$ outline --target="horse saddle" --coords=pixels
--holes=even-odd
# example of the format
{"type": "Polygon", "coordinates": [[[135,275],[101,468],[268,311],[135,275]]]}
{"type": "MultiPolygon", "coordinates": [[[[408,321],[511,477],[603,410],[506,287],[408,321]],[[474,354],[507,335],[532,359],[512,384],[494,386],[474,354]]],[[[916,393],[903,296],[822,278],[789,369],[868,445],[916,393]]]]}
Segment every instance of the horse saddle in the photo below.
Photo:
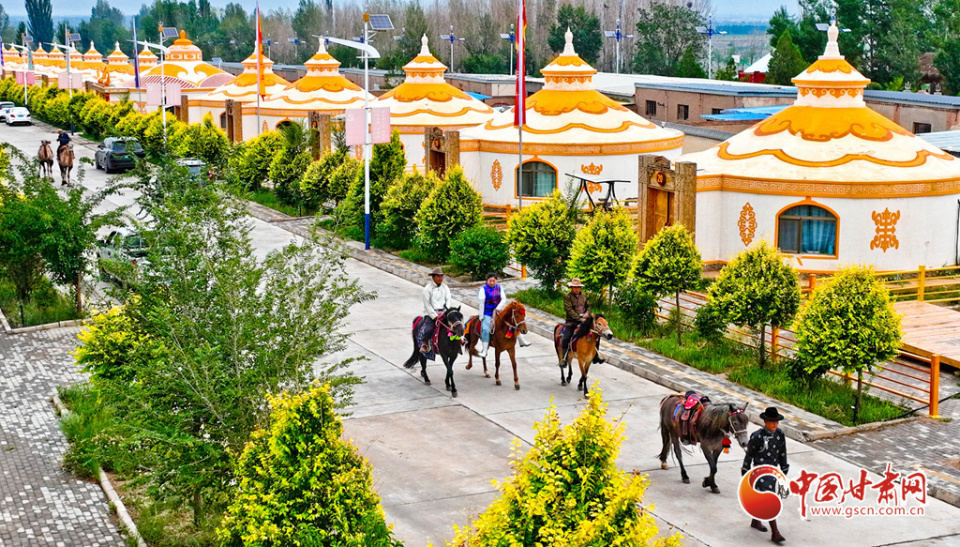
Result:
{"type": "Polygon", "coordinates": [[[673,413],[673,418],[678,428],[679,436],[682,443],[688,445],[695,444],[699,441],[696,430],[696,424],[701,414],[708,399],[696,393],[691,392],[686,395],[685,399],[677,404],[673,413]]]}
{"type": "MultiPolygon", "coordinates": [[[[481,336],[482,328],[482,321],[480,315],[470,317],[472,318],[468,320],[465,330],[467,332],[473,332],[478,338],[481,336]]],[[[495,331],[496,317],[494,319],[491,323],[490,331],[491,339],[495,331]]]]}
{"type": "MultiPolygon", "coordinates": [[[[433,354],[439,353],[439,347],[438,342],[439,338],[440,324],[445,314],[440,313],[434,321],[434,326],[431,343],[431,350],[426,355],[428,359],[432,359],[433,354]]],[[[420,328],[422,327],[425,316],[419,316],[415,319],[414,330],[417,334],[417,339],[418,343],[424,343],[420,338],[420,328]]]]}

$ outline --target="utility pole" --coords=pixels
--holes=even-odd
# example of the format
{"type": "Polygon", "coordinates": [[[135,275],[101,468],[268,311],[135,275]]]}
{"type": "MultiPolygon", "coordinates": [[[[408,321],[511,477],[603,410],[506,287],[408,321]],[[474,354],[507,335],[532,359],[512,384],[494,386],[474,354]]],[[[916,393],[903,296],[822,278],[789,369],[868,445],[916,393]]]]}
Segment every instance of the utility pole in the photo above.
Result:
{"type": "Polygon", "coordinates": [[[708,38],[708,78],[712,80],[712,72],[713,68],[712,61],[712,35],[724,35],[728,32],[714,29],[712,22],[712,15],[708,17],[708,25],[705,27],[701,26],[697,26],[696,29],[698,33],[706,35],[708,38]]]}

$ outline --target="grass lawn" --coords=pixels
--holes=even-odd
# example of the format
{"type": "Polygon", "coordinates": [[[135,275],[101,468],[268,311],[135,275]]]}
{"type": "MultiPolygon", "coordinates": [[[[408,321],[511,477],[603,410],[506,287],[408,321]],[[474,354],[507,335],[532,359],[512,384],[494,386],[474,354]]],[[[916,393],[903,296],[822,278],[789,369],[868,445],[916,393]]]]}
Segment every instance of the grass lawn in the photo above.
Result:
{"type": "Polygon", "coordinates": [[[220,518],[220,511],[209,511],[206,518],[198,526],[193,523],[191,510],[186,504],[180,503],[152,501],[146,491],[147,486],[140,484],[137,475],[151,464],[138,459],[125,443],[140,443],[145,441],[131,439],[129,430],[125,431],[121,422],[114,416],[106,394],[87,383],[60,388],[59,394],[63,403],[72,412],[61,421],[61,427],[70,444],[69,450],[64,456],[64,467],[80,478],[95,479],[101,467],[111,476],[140,533],[150,546],[190,546],[203,547],[219,545],[214,534],[220,518]]]}
{"type": "MultiPolygon", "coordinates": [[[[855,398],[855,389],[826,378],[820,379],[808,385],[791,379],[783,361],[776,363],[769,362],[762,368],[757,366],[757,351],[727,339],[717,343],[710,343],[700,339],[696,332],[688,330],[683,333],[683,346],[677,346],[674,323],[659,326],[653,333],[644,333],[630,325],[618,308],[592,303],[593,308],[604,313],[616,337],[706,372],[724,376],[730,381],[845,425],[855,425],[852,420],[852,408],[855,398]]],[[[858,424],[888,420],[899,416],[905,409],[885,400],[865,394],[862,400],[858,424]]],[[[539,289],[529,289],[516,292],[513,297],[523,303],[563,318],[562,293],[551,294],[539,289]]]]}
{"type": "Polygon", "coordinates": [[[56,290],[48,279],[43,278],[38,287],[34,290],[28,303],[23,306],[23,320],[21,321],[20,309],[13,284],[6,280],[0,278],[0,308],[12,328],[24,327],[77,319],[83,316],[76,313],[74,301],[72,297],[63,294],[56,290]]]}
{"type": "Polygon", "coordinates": [[[248,199],[274,210],[293,217],[311,216],[317,213],[316,209],[312,208],[300,208],[281,203],[272,189],[262,188],[258,190],[247,194],[248,199]]]}

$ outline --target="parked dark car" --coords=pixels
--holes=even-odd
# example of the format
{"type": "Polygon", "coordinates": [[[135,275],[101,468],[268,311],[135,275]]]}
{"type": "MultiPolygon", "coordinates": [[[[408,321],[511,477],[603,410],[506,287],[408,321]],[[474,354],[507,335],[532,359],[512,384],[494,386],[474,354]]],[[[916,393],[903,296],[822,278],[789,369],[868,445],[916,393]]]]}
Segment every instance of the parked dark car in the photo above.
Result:
{"type": "Polygon", "coordinates": [[[128,228],[118,228],[110,232],[108,236],[97,241],[98,267],[102,277],[112,279],[122,284],[131,277],[136,278],[144,267],[150,265],[146,258],[148,251],[145,240],[136,232],[128,228]]]}
{"type": "Polygon", "coordinates": [[[106,139],[98,148],[95,155],[95,164],[98,169],[104,169],[108,174],[113,171],[133,168],[137,159],[142,159],[147,155],[138,140],[133,137],[112,137],[106,139]]]}

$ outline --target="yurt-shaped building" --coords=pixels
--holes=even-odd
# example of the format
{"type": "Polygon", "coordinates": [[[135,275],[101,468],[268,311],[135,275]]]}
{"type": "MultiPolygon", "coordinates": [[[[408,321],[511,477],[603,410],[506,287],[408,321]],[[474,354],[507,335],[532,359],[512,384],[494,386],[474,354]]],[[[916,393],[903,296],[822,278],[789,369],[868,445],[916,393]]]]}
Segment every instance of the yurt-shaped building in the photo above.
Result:
{"type": "MultiPolygon", "coordinates": [[[[217,88],[206,95],[195,95],[188,100],[188,121],[197,123],[208,113],[212,115],[215,123],[223,127],[225,123],[225,106],[227,100],[232,100],[242,103],[256,103],[258,95],[258,63],[257,59],[259,47],[255,45],[255,51],[242,62],[244,68],[243,72],[225,84],[217,88]]],[[[264,97],[272,95],[290,85],[288,81],[274,73],[272,69],[274,62],[264,55],[260,52],[262,72],[262,83],[264,97]]]]}
{"type": "Polygon", "coordinates": [[[260,126],[259,132],[257,128],[258,113],[255,105],[249,103],[244,105],[242,109],[243,137],[247,139],[254,138],[260,133],[277,128],[281,124],[288,121],[301,122],[307,118],[309,112],[318,112],[322,114],[339,115],[347,108],[363,108],[365,92],[340,74],[338,69],[341,63],[327,52],[322,39],[318,51],[305,64],[307,71],[305,76],[276,93],[271,94],[260,106],[259,114],[260,126]]]}
{"type": "Polygon", "coordinates": [[[795,260],[795,265],[803,272],[832,272],[846,264],[866,263],[882,271],[913,269],[920,265],[937,266],[957,264],[958,202],[960,195],[960,161],[865,106],[863,92],[869,81],[843,58],[837,45],[838,29],[834,23],[828,30],[828,41],[824,55],[793,80],[799,90],[795,104],[713,148],[679,158],[697,164],[697,202],[696,241],[706,262],[725,263],[758,238],[765,238],[795,260]]]}
{"type": "MultiPolygon", "coordinates": [[[[212,90],[225,84],[235,77],[203,61],[201,50],[187,38],[185,31],[181,31],[180,36],[169,48],[169,53],[165,55],[164,62],[149,68],[145,67],[141,56],[141,85],[161,82],[161,74],[167,83],[179,83],[183,92],[191,92],[212,90]]],[[[133,81],[127,81],[128,85],[133,85],[133,81]]]]}
{"type": "Polygon", "coordinates": [[[424,144],[424,133],[427,128],[438,127],[444,130],[458,130],[477,126],[488,121],[495,114],[491,107],[444,81],[445,66],[430,53],[426,35],[421,40],[422,48],[418,56],[402,68],[406,74],[405,81],[376,100],[372,107],[389,107],[392,129],[398,131],[405,150],[408,166],[416,166],[422,173],[426,160],[426,150],[424,144]]]}
{"type": "Polygon", "coordinates": [[[107,81],[102,83],[119,82],[134,76],[134,67],[130,64],[128,56],[120,49],[119,42],[115,43],[115,49],[107,58],[107,63],[105,69],[107,81]]]}
{"type": "MultiPolygon", "coordinates": [[[[105,76],[106,64],[103,60],[102,54],[97,51],[92,41],[87,52],[82,55],[82,59],[77,65],[83,73],[84,81],[98,81],[105,76]]],[[[74,58],[72,54],[71,61],[72,63],[74,58]]]]}
{"type": "MultiPolygon", "coordinates": [[[[618,184],[615,189],[618,199],[636,198],[637,194],[638,159],[640,154],[656,154],[671,158],[680,156],[684,135],[679,131],[659,127],[595,90],[591,78],[597,71],[577,55],[572,44],[572,34],[568,29],[564,51],[542,70],[545,79],[544,88],[526,99],[523,133],[523,164],[522,181],[517,180],[519,132],[515,124],[515,107],[499,114],[481,126],[461,132],[460,159],[466,175],[481,193],[486,205],[516,204],[521,193],[524,200],[537,200],[549,197],[554,189],[563,189],[569,173],[582,175],[589,179],[620,180],[633,182],[618,184]]],[[[598,184],[589,184],[588,189],[596,199],[606,188],[598,184]]]]}

